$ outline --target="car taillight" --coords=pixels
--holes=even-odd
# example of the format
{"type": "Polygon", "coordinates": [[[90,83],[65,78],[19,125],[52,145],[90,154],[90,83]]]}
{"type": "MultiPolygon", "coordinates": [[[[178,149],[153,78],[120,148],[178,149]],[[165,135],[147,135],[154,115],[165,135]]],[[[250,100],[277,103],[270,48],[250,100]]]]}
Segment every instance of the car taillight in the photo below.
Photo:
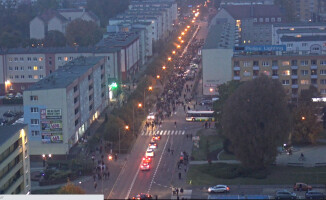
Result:
{"type": "Polygon", "coordinates": [[[228,192],[229,191],[229,187],[227,187],[228,192]]]}
{"type": "Polygon", "coordinates": [[[156,146],[158,144],[153,144],[156,146]]]}

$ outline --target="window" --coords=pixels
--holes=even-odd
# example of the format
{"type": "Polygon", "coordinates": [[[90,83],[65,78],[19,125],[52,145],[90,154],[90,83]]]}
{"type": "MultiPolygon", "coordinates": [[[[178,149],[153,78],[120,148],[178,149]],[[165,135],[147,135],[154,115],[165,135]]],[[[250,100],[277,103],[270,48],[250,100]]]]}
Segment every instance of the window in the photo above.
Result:
{"type": "Polygon", "coordinates": [[[27,57],[27,61],[31,61],[31,57],[27,57]]]}
{"type": "Polygon", "coordinates": [[[28,66],[28,70],[32,70],[32,67],[30,66],[28,66]]]}
{"type": "Polygon", "coordinates": [[[259,66],[259,62],[257,61],[253,61],[253,66],[259,66]]]}
{"type": "Polygon", "coordinates": [[[11,62],[14,60],[12,58],[8,58],[8,61],[11,62]]]}
{"type": "Polygon", "coordinates": [[[35,65],[33,68],[34,71],[37,71],[38,69],[37,65],[36,67],[35,65]]]}
{"type": "Polygon", "coordinates": [[[300,62],[301,66],[307,66],[308,64],[308,60],[301,60],[300,62]]]}
{"type": "Polygon", "coordinates": [[[61,61],[63,59],[60,57],[58,57],[58,61],[61,61]]]}
{"type": "Polygon", "coordinates": [[[32,135],[32,136],[36,136],[40,135],[40,132],[38,131],[31,131],[32,135]]]}
{"type": "Polygon", "coordinates": [[[73,57],[69,57],[69,61],[72,61],[73,59],[73,57]]]}
{"type": "Polygon", "coordinates": [[[20,57],[20,61],[24,61],[24,58],[22,57],[20,57]]]}
{"type": "Polygon", "coordinates": [[[74,103],[77,103],[78,101],[78,97],[75,97],[74,99],[74,103]]]}
{"type": "Polygon", "coordinates": [[[18,61],[18,57],[15,57],[14,60],[16,63],[18,61]]]}
{"type": "Polygon", "coordinates": [[[13,75],[10,75],[9,78],[12,79],[13,79],[13,75]]]}
{"type": "Polygon", "coordinates": [[[308,85],[309,84],[309,80],[301,80],[300,83],[302,85],[308,85]]]}
{"type": "Polygon", "coordinates": [[[326,65],[326,60],[321,60],[320,63],[320,65],[326,65]]]}
{"type": "Polygon", "coordinates": [[[326,75],[326,70],[320,70],[320,75],[326,75]]]}
{"type": "Polygon", "coordinates": [[[320,82],[320,84],[324,84],[322,85],[326,84],[326,79],[321,79],[320,82]]]}
{"type": "Polygon", "coordinates": [[[91,75],[88,75],[88,80],[91,80],[91,75]]]}
{"type": "Polygon", "coordinates": [[[287,48],[292,48],[293,47],[293,43],[287,43],[287,48]]]}
{"type": "Polygon", "coordinates": [[[304,75],[308,75],[308,70],[301,70],[301,75],[306,76],[304,75]]]}
{"type": "Polygon", "coordinates": [[[89,95],[89,101],[93,100],[92,99],[92,95],[89,95]]]}
{"type": "Polygon", "coordinates": [[[280,17],[278,17],[277,20],[277,22],[281,22],[282,21],[280,17]]]}
{"type": "Polygon", "coordinates": [[[79,112],[79,108],[78,106],[75,110],[75,115],[79,112]]]}
{"type": "Polygon", "coordinates": [[[244,61],[243,66],[245,67],[249,67],[250,66],[250,62],[248,61],[244,61]]]}
{"type": "Polygon", "coordinates": [[[302,47],[306,47],[307,45],[307,43],[302,43],[302,47]]]}
{"type": "Polygon", "coordinates": [[[254,17],[253,22],[257,22],[258,21],[256,17],[255,19],[254,17]]]}
{"type": "Polygon", "coordinates": [[[50,64],[48,65],[52,65],[52,61],[47,62],[50,64]]]}
{"type": "Polygon", "coordinates": [[[43,66],[39,66],[39,69],[42,70],[43,70],[43,66]]]}
{"type": "Polygon", "coordinates": [[[12,71],[13,69],[13,67],[9,66],[9,70],[12,71]]]}
{"type": "Polygon", "coordinates": [[[269,22],[269,18],[265,18],[265,22],[269,22]]]}
{"type": "Polygon", "coordinates": [[[258,76],[259,74],[259,70],[253,70],[253,76],[258,76]]]}
{"type": "Polygon", "coordinates": [[[77,126],[79,122],[79,119],[76,119],[75,122],[75,126],[77,126]]]}
{"type": "Polygon", "coordinates": [[[278,66],[278,61],[277,60],[273,60],[272,62],[272,66],[278,66]]]}
{"type": "Polygon", "coordinates": [[[75,93],[78,89],[78,86],[74,86],[74,91],[75,93]]]}
{"type": "Polygon", "coordinates": [[[265,74],[263,75],[270,76],[270,71],[266,71],[266,70],[261,73],[265,74]]]}
{"type": "Polygon", "coordinates": [[[263,18],[259,18],[259,22],[263,22],[263,18]]]}
{"type": "Polygon", "coordinates": [[[31,113],[38,113],[39,110],[38,107],[31,107],[31,113]]]}
{"type": "Polygon", "coordinates": [[[33,78],[32,75],[28,75],[28,78],[31,79],[33,78]]]}
{"type": "Polygon", "coordinates": [[[40,62],[43,61],[43,57],[39,57],[39,60],[40,62]]]}
{"type": "Polygon", "coordinates": [[[19,79],[19,75],[15,75],[15,79],[19,79]]]}
{"type": "Polygon", "coordinates": [[[38,100],[38,96],[30,96],[30,100],[33,101],[37,101],[38,100]]]}
{"type": "Polygon", "coordinates": [[[108,55],[107,60],[110,60],[110,57],[108,55]]]}
{"type": "Polygon", "coordinates": [[[311,79],[311,84],[317,84],[317,79],[311,79]]]}
{"type": "Polygon", "coordinates": [[[104,68],[103,64],[102,66],[101,64],[101,70],[105,69],[104,68]]]}
{"type": "Polygon", "coordinates": [[[21,79],[24,79],[24,75],[21,75],[21,79]]]}
{"type": "Polygon", "coordinates": [[[68,61],[68,57],[64,57],[64,61],[68,61]]]}
{"type": "Polygon", "coordinates": [[[313,69],[312,71],[311,69],[311,75],[317,75],[317,70],[313,69]]]}
{"type": "Polygon", "coordinates": [[[290,62],[288,61],[282,61],[282,66],[289,66],[290,64],[290,62]]]}
{"type": "Polygon", "coordinates": [[[24,71],[24,67],[23,66],[19,68],[21,69],[19,70],[24,71]]]}
{"type": "Polygon", "coordinates": [[[282,85],[289,85],[290,83],[290,81],[288,80],[282,80],[282,85]]]}
{"type": "Polygon", "coordinates": [[[39,119],[31,119],[31,125],[39,125],[39,119]]]}
{"type": "Polygon", "coordinates": [[[43,75],[39,75],[39,79],[43,79],[45,77],[43,75]]]}
{"type": "Polygon", "coordinates": [[[34,79],[38,79],[38,75],[34,75],[34,79]]]}
{"type": "Polygon", "coordinates": [[[311,65],[317,65],[317,60],[311,60],[311,65]]]}
{"type": "Polygon", "coordinates": [[[38,60],[37,57],[33,57],[33,61],[37,61],[38,60]]]}
{"type": "Polygon", "coordinates": [[[269,66],[269,62],[267,61],[262,61],[262,66],[269,66]]]}
{"type": "Polygon", "coordinates": [[[271,22],[275,22],[275,18],[271,18],[271,22]]]}
{"type": "Polygon", "coordinates": [[[284,70],[283,72],[282,70],[282,75],[285,76],[289,76],[290,74],[290,70],[284,70]]]}
{"type": "Polygon", "coordinates": [[[272,76],[278,76],[278,70],[272,70],[272,76]]]}
{"type": "Polygon", "coordinates": [[[101,80],[103,80],[104,76],[105,75],[101,74],[101,80]]]}
{"type": "Polygon", "coordinates": [[[91,111],[93,109],[93,105],[91,104],[89,107],[89,111],[91,111]]]}
{"type": "Polygon", "coordinates": [[[291,62],[291,66],[297,66],[297,60],[292,60],[291,62]]]}
{"type": "Polygon", "coordinates": [[[89,91],[93,89],[93,86],[91,85],[89,85],[89,91]]]}
{"type": "Polygon", "coordinates": [[[234,61],[234,65],[235,67],[239,67],[239,61],[234,61]]]}
{"type": "Polygon", "coordinates": [[[19,69],[19,67],[17,66],[15,66],[15,71],[18,71],[19,69]]]}
{"type": "Polygon", "coordinates": [[[320,93],[322,94],[326,94],[326,89],[320,89],[320,93]]]}

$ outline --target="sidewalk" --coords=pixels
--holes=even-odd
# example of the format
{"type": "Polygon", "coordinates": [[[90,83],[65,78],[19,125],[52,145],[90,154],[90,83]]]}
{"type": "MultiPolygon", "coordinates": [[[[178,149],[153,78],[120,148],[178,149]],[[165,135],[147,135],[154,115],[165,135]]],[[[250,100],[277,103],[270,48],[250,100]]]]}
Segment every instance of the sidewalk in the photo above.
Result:
{"type": "MultiPolygon", "coordinates": [[[[240,161],[236,160],[212,160],[211,163],[219,163],[234,164],[240,164],[240,161]]],[[[189,164],[192,165],[199,165],[208,164],[208,161],[190,161],[189,164]]]]}

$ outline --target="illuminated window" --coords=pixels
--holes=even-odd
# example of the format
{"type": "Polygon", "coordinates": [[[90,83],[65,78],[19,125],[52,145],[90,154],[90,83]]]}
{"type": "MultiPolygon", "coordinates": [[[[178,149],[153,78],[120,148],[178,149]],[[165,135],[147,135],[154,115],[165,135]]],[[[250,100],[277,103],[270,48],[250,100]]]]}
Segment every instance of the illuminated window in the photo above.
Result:
{"type": "Polygon", "coordinates": [[[309,80],[302,80],[299,82],[303,85],[305,85],[309,84],[309,80]]]}
{"type": "Polygon", "coordinates": [[[291,32],[292,31],[296,30],[294,28],[290,28],[291,32]]]}
{"type": "Polygon", "coordinates": [[[263,74],[267,76],[270,76],[270,71],[263,71],[263,74]]]}
{"type": "Polygon", "coordinates": [[[290,65],[290,61],[282,61],[282,66],[289,66],[290,65]]]}
{"type": "Polygon", "coordinates": [[[290,70],[284,70],[283,72],[282,70],[282,75],[285,76],[289,76],[290,74],[290,70]]]}
{"type": "Polygon", "coordinates": [[[38,79],[38,75],[34,75],[34,79],[38,79]]]}
{"type": "Polygon", "coordinates": [[[68,57],[64,57],[64,61],[68,61],[68,57]]]}
{"type": "Polygon", "coordinates": [[[39,61],[43,61],[43,57],[39,57],[39,61]]]}
{"type": "Polygon", "coordinates": [[[37,65],[36,67],[35,65],[33,68],[34,71],[37,71],[38,69],[37,65]]]}
{"type": "Polygon", "coordinates": [[[298,38],[301,38],[302,36],[300,34],[295,36],[298,38]]]}

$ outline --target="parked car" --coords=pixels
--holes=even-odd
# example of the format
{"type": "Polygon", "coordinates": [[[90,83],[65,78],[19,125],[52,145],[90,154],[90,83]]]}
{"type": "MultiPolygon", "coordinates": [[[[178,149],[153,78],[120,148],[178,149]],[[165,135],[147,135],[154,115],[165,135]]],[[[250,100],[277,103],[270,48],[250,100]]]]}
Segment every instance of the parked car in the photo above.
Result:
{"type": "Polygon", "coordinates": [[[7,98],[11,99],[15,97],[16,96],[12,93],[10,93],[6,95],[7,97],[7,98]]]}
{"type": "Polygon", "coordinates": [[[312,187],[311,186],[304,183],[297,182],[299,183],[295,183],[293,187],[293,190],[296,191],[307,191],[312,190],[312,187]]]}
{"type": "Polygon", "coordinates": [[[297,199],[297,198],[296,194],[287,190],[280,190],[276,192],[275,200],[276,199],[288,199],[286,200],[291,199],[297,199]]]}
{"type": "Polygon", "coordinates": [[[8,111],[4,113],[3,116],[6,117],[10,118],[16,116],[16,114],[15,113],[11,111],[8,111]]]}
{"type": "Polygon", "coordinates": [[[215,193],[228,192],[230,191],[229,187],[226,185],[217,185],[215,186],[209,187],[208,190],[209,193],[215,193]]]}
{"type": "Polygon", "coordinates": [[[305,199],[317,199],[322,200],[326,199],[325,193],[324,195],[322,192],[314,191],[307,191],[305,195],[305,199]]]}

